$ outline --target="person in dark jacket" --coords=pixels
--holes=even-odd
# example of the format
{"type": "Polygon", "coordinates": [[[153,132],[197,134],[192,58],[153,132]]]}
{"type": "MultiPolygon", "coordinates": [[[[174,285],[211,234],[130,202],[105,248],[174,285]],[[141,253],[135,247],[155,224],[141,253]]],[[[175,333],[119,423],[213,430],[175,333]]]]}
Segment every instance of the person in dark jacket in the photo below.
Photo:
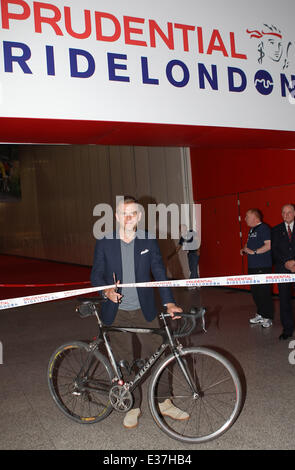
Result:
{"type": "MultiPolygon", "coordinates": [[[[283,222],[275,226],[272,230],[272,250],[276,273],[295,273],[295,245],[294,226],[295,210],[293,204],[287,204],[282,207],[282,216],[283,222]]],[[[293,335],[294,327],[294,321],[292,307],[292,283],[278,283],[280,306],[280,318],[283,329],[280,339],[287,339],[293,335]]]]}

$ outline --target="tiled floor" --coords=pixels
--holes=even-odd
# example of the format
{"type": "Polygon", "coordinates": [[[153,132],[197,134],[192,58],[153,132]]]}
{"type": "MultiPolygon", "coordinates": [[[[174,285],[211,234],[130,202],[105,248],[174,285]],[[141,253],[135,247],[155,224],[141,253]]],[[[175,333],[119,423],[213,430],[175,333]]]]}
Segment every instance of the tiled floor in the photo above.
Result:
{"type": "Polygon", "coordinates": [[[122,449],[135,450],[248,449],[294,449],[295,408],[294,403],[295,379],[295,365],[290,364],[289,356],[292,351],[290,341],[278,341],[281,330],[278,313],[279,303],[275,297],[276,314],[274,324],[270,329],[249,325],[248,320],[254,309],[251,294],[242,291],[212,288],[203,288],[199,291],[189,291],[179,288],[174,290],[178,302],[185,308],[194,305],[204,305],[207,310],[207,334],[195,333],[192,337],[192,344],[207,345],[220,349],[233,360],[243,372],[247,389],[245,405],[239,418],[232,428],[220,438],[198,446],[185,445],[168,437],[161,432],[153,421],[145,402],[138,429],[126,431],[121,424],[124,416],[114,411],[104,422],[91,425],[80,425],[62,415],[49,394],[46,377],[47,366],[51,354],[57,346],[69,340],[92,338],[95,334],[95,320],[91,318],[81,320],[75,312],[76,300],[70,299],[0,311],[0,338],[3,348],[3,362],[0,366],[0,449],[56,449],[111,450],[122,449]]]}

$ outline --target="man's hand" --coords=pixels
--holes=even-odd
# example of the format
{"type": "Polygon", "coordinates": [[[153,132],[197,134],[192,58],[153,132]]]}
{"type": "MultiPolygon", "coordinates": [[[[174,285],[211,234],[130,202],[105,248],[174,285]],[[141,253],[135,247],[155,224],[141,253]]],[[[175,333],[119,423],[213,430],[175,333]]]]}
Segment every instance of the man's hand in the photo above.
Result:
{"type": "Polygon", "coordinates": [[[295,272],[295,260],[290,260],[285,263],[285,268],[291,271],[291,272],[295,272]]]}
{"type": "MultiPolygon", "coordinates": [[[[111,288],[104,291],[106,297],[110,300],[115,303],[120,303],[121,299],[122,299],[122,295],[119,293],[118,293],[116,288],[111,288]]],[[[117,284],[121,283],[119,282],[121,281],[117,281],[117,284]]]]}
{"type": "Polygon", "coordinates": [[[253,252],[255,251],[248,248],[249,247],[244,247],[242,251],[246,254],[250,255],[254,255],[255,252],[253,252]]]}
{"type": "Polygon", "coordinates": [[[166,305],[167,311],[167,313],[171,316],[173,320],[179,319],[182,317],[178,316],[177,317],[177,313],[182,313],[183,311],[182,309],[175,304],[173,303],[169,303],[166,305]]]}

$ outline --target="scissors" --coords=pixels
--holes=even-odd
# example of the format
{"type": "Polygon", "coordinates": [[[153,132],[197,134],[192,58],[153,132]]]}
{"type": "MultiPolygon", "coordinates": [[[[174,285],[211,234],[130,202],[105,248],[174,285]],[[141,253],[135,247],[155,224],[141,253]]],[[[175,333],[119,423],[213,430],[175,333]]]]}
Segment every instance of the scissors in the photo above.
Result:
{"type": "MultiPolygon", "coordinates": [[[[116,274],[113,271],[113,279],[115,286],[115,292],[119,291],[118,290],[118,282],[116,274]]],[[[119,305],[122,302],[122,298],[121,298],[119,299],[118,300],[119,305]]]]}

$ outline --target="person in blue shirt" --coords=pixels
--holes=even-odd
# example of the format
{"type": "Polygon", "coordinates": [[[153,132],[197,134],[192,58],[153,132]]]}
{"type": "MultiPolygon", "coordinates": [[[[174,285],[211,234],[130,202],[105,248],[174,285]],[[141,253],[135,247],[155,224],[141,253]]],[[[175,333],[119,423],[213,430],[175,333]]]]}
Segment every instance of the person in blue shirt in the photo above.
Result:
{"type": "MultiPolygon", "coordinates": [[[[248,274],[264,274],[272,272],[271,239],[271,230],[262,220],[262,213],[257,209],[249,209],[246,214],[245,221],[250,228],[248,236],[247,242],[240,252],[242,256],[246,253],[248,262],[248,274]]],[[[251,324],[259,324],[263,327],[268,329],[272,324],[274,312],[272,294],[272,288],[271,284],[255,284],[251,286],[252,296],[257,308],[257,312],[255,316],[249,320],[251,324]]]]}

